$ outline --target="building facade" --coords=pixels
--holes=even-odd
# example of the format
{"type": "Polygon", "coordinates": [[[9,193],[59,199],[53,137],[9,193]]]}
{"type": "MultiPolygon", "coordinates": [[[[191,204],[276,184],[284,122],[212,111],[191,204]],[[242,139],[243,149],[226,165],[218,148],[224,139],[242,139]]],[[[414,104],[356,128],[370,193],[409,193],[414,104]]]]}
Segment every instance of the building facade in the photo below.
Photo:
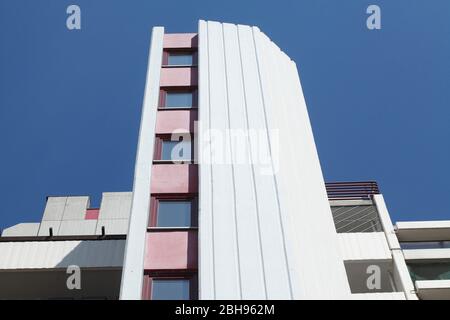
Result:
{"type": "Polygon", "coordinates": [[[450,234],[450,222],[403,222],[393,226],[383,198],[375,182],[324,183],[323,177],[298,73],[295,63],[256,27],[206,21],[200,21],[197,33],[167,35],[162,27],[153,27],[135,168],[133,191],[129,193],[105,193],[99,209],[90,209],[88,197],[48,197],[42,223],[17,225],[5,230],[0,238],[1,275],[7,282],[11,274],[44,280],[43,273],[59,275],[57,291],[39,293],[39,285],[30,292],[12,281],[0,298],[21,298],[196,299],[423,299],[450,298],[450,234]],[[66,268],[79,265],[86,286],[80,290],[68,290],[66,268]]]}

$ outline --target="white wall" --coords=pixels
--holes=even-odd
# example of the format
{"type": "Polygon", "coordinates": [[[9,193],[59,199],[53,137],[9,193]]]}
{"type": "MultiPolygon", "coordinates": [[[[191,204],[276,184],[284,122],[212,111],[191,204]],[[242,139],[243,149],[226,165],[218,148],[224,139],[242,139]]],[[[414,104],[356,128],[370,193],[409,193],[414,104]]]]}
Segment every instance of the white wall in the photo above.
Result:
{"type": "Polygon", "coordinates": [[[151,172],[153,148],[155,139],[156,115],[159,96],[159,88],[162,59],[164,28],[160,27],[153,27],[149,56],[145,91],[141,119],[135,167],[131,212],[129,222],[128,234],[126,244],[121,286],[120,299],[130,299],[141,300],[142,289],[146,233],[148,222],[150,199],[150,190],[151,172]]]}
{"type": "Polygon", "coordinates": [[[391,252],[383,232],[368,232],[364,233],[338,233],[338,242],[339,250],[344,261],[373,260],[392,260],[391,252]]]}
{"type": "MultiPolygon", "coordinates": [[[[230,164],[200,163],[199,240],[200,251],[199,284],[201,299],[285,299],[338,298],[346,297],[350,292],[343,263],[338,251],[337,239],[318,157],[303,95],[295,64],[268,38],[255,27],[199,21],[199,117],[201,129],[256,129],[263,133],[261,145],[270,152],[269,162],[251,166],[232,160],[230,164]],[[275,175],[267,174],[270,170],[276,171],[275,175]],[[278,135],[280,144],[275,143],[278,135]]],[[[258,155],[255,140],[247,139],[246,143],[250,146],[249,157],[255,161],[258,155]]],[[[199,148],[202,155],[211,153],[215,148],[203,143],[199,148]]],[[[232,144],[223,149],[232,159],[238,151],[232,144]]],[[[200,130],[200,140],[205,132],[200,130]]]]}
{"type": "Polygon", "coordinates": [[[35,241],[13,242],[0,242],[0,270],[37,269],[61,269],[66,268],[71,265],[76,265],[82,268],[107,267],[122,267],[125,240],[82,241],[80,240],[72,241],[35,241]]]}

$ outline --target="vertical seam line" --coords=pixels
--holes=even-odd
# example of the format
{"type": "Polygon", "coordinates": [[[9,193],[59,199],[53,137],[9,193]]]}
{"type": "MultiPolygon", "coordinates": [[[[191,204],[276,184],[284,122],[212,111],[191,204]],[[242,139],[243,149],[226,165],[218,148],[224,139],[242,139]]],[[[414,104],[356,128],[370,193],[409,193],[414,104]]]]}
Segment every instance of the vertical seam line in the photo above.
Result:
{"type": "Polygon", "coordinates": [[[266,103],[263,92],[261,72],[260,67],[260,63],[256,46],[256,43],[254,30],[252,27],[252,33],[253,45],[255,53],[257,65],[258,73],[258,79],[263,105],[263,110],[266,129],[266,134],[268,142],[272,170],[276,193],[277,197],[278,215],[279,220],[282,234],[283,248],[286,264],[286,269],[288,277],[289,283],[289,287],[291,299],[293,298],[293,292],[290,273],[289,266],[286,244],[285,233],[282,219],[281,214],[281,208],[279,196],[279,192],[278,183],[275,172],[274,168],[272,152],[272,148],[270,138],[269,131],[266,108],[266,103]]]}
{"type": "MultiPolygon", "coordinates": [[[[230,162],[232,174],[233,201],[234,213],[235,236],[237,257],[238,277],[240,299],[242,299],[242,282],[241,273],[240,256],[238,236],[237,219],[236,189],[235,184],[235,174],[233,162],[234,156],[233,158],[233,153],[231,139],[231,134],[229,134],[229,138],[230,156],[230,162]]],[[[226,54],[225,43],[224,24],[221,24],[222,30],[222,36],[223,52],[225,75],[226,99],[226,103],[227,107],[226,110],[227,112],[228,126],[231,131],[231,123],[230,112],[229,97],[228,78],[227,73],[228,71],[227,67],[226,54]]]]}
{"type": "MultiPolygon", "coordinates": [[[[253,190],[255,198],[256,203],[255,210],[256,208],[256,213],[258,232],[259,247],[260,251],[260,256],[263,278],[265,300],[268,296],[267,291],[266,274],[264,262],[264,254],[262,248],[262,240],[260,220],[260,215],[258,197],[256,187],[254,163],[253,162],[252,147],[251,140],[249,134],[247,136],[247,140],[249,148],[250,163],[252,175],[253,190]]],[[[249,132],[250,128],[248,113],[248,105],[246,95],[245,81],[244,76],[242,56],[242,52],[239,31],[239,25],[237,28],[237,32],[239,51],[239,55],[241,67],[241,71],[243,92],[246,119],[247,129],[249,132]]]]}
{"type": "MultiPolygon", "coordinates": [[[[210,157],[210,161],[209,165],[210,169],[210,186],[211,184],[210,192],[211,196],[210,201],[211,205],[210,209],[211,219],[211,230],[212,234],[211,241],[212,245],[213,271],[212,269],[213,277],[213,293],[214,301],[216,298],[216,279],[215,268],[216,264],[215,251],[215,244],[214,237],[215,239],[214,226],[214,216],[213,193],[213,179],[212,158],[212,154],[211,145],[209,145],[210,157]]],[[[207,47],[206,47],[208,67],[208,125],[210,130],[211,124],[211,106],[210,99],[211,91],[210,63],[209,40],[209,24],[210,23],[206,22],[206,27],[207,35],[206,33],[207,41],[207,47]]],[[[209,138],[211,143],[211,132],[209,129],[209,138]]]]}

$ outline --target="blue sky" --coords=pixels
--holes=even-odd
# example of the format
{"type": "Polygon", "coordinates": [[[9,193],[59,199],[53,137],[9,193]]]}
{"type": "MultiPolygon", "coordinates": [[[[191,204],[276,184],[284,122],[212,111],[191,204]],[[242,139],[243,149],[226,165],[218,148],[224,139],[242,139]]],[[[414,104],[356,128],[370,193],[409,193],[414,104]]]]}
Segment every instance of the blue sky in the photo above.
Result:
{"type": "Polygon", "coordinates": [[[19,222],[39,221],[48,195],[91,195],[93,205],[98,205],[102,191],[131,191],[151,26],[164,25],[167,32],[196,32],[198,19],[257,25],[297,62],[326,181],[364,180],[371,179],[378,181],[394,220],[425,219],[450,219],[450,182],[450,0],[359,1],[297,1],[200,1],[12,0],[0,0],[0,192],[1,198],[0,229],[19,222]],[[82,14],[82,31],[69,31],[66,27],[66,7],[71,4],[80,5],[82,14]],[[366,28],[366,7],[371,4],[380,5],[382,15],[382,30],[370,31],[366,28]]]}

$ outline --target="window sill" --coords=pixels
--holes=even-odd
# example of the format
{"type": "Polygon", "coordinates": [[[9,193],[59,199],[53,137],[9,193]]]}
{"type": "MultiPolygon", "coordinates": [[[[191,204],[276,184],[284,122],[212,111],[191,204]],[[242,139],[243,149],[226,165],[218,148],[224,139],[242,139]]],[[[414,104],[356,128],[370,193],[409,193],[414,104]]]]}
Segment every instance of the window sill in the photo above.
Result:
{"type": "Polygon", "coordinates": [[[194,164],[194,161],[192,160],[153,160],[153,164],[157,165],[160,164],[194,164]]]}
{"type": "Polygon", "coordinates": [[[158,111],[162,111],[179,110],[196,110],[199,108],[195,106],[191,106],[193,107],[158,107],[158,111]]]}
{"type": "Polygon", "coordinates": [[[163,232],[180,231],[197,231],[198,229],[198,227],[147,227],[147,231],[150,232],[163,232]]]}
{"type": "Polygon", "coordinates": [[[189,65],[190,64],[182,65],[168,65],[164,64],[163,63],[162,68],[197,68],[198,66],[197,64],[193,64],[189,65]]]}

